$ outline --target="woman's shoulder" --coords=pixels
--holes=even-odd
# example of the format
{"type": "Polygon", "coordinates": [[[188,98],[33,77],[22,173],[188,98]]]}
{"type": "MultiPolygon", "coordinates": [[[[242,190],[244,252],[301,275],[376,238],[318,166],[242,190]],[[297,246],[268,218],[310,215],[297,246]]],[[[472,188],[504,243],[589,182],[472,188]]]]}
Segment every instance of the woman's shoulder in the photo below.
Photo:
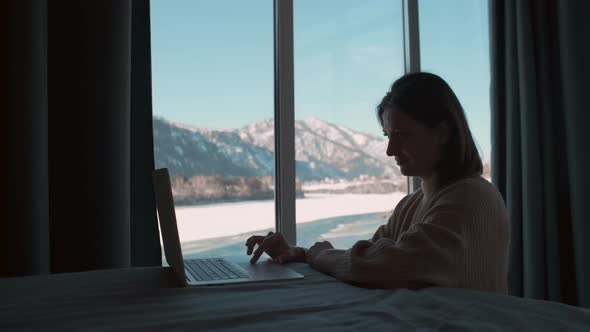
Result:
{"type": "Polygon", "coordinates": [[[502,197],[498,190],[492,183],[480,176],[471,177],[462,179],[452,182],[440,190],[437,194],[436,200],[440,200],[449,201],[447,200],[459,201],[465,203],[484,203],[494,201],[503,201],[502,197]]]}
{"type": "Polygon", "coordinates": [[[454,210],[456,220],[454,222],[466,228],[477,229],[482,225],[488,225],[485,227],[494,227],[503,231],[508,230],[508,216],[505,204],[501,195],[494,185],[482,177],[474,177],[459,180],[452,183],[441,189],[434,197],[431,207],[432,211],[444,211],[445,215],[454,210]],[[497,228],[498,224],[502,227],[497,228]]]}

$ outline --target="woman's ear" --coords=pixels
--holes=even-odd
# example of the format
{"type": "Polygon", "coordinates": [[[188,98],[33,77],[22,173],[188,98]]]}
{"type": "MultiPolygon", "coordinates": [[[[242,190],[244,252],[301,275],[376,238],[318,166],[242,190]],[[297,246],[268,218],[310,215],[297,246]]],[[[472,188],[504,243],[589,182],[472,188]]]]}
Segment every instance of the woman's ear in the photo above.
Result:
{"type": "Polygon", "coordinates": [[[451,135],[449,126],[446,122],[442,122],[442,123],[438,125],[438,135],[439,145],[443,145],[447,144],[450,140],[451,135]]]}

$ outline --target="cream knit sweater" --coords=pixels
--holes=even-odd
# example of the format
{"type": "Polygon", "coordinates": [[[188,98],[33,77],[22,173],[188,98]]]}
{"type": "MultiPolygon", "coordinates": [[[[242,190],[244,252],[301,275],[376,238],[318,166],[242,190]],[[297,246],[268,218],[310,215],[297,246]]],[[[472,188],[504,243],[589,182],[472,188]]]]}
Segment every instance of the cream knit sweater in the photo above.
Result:
{"type": "Polygon", "coordinates": [[[323,251],[310,262],[311,266],[344,281],[366,287],[387,288],[418,288],[431,286],[456,287],[507,293],[507,261],[509,241],[509,224],[506,210],[502,197],[493,185],[481,177],[474,177],[455,182],[439,190],[432,195],[430,202],[422,203],[423,194],[421,189],[407,196],[399,202],[387,224],[381,226],[370,240],[359,241],[349,250],[328,249],[323,251]]]}

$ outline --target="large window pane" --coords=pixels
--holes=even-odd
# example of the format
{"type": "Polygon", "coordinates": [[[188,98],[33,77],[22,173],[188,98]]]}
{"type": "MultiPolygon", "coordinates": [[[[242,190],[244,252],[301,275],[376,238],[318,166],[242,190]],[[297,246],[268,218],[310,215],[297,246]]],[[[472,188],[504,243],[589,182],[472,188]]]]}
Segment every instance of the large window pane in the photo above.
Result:
{"type": "Polygon", "coordinates": [[[407,193],[406,181],[395,164],[385,153],[387,143],[383,136],[375,114],[375,108],[394,80],[404,73],[401,2],[388,0],[350,1],[336,0],[329,1],[299,0],[294,2],[295,128],[296,168],[299,196],[296,203],[297,245],[308,246],[317,241],[329,240],[337,247],[349,247],[360,239],[370,238],[379,225],[384,223],[396,204],[407,193]]]}
{"type": "Polygon", "coordinates": [[[490,155],[491,151],[490,118],[490,103],[489,90],[490,82],[488,14],[488,5],[486,1],[461,0],[419,0],[421,61],[422,69],[439,75],[445,79],[456,93],[464,108],[473,135],[478,144],[484,165],[484,176],[490,181],[490,155]]]}
{"type": "Polygon", "coordinates": [[[154,142],[156,167],[168,167],[171,173],[180,238],[185,257],[196,255],[236,256],[244,254],[244,241],[248,235],[274,229],[274,179],[273,74],[273,0],[211,0],[151,0],[154,123],[154,142]]]}

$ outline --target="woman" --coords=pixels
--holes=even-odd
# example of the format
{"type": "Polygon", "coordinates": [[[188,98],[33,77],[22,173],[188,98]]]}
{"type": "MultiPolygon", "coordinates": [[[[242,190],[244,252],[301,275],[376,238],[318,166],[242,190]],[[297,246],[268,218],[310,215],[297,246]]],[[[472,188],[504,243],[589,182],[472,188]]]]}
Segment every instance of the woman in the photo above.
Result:
{"type": "Polygon", "coordinates": [[[402,77],[395,82],[377,108],[378,119],[389,141],[386,153],[395,159],[403,175],[417,177],[422,180],[422,188],[403,198],[396,207],[387,224],[379,227],[371,239],[359,241],[349,250],[336,250],[326,241],[317,243],[308,249],[290,246],[281,234],[271,232],[266,236],[251,236],[246,243],[248,255],[252,254],[254,247],[259,245],[250,262],[255,263],[264,251],[277,263],[306,262],[316,269],[343,281],[366,287],[387,288],[419,288],[431,286],[458,287],[507,293],[507,261],[509,238],[509,223],[503,199],[494,186],[481,177],[483,167],[462,108],[456,96],[446,82],[438,76],[427,73],[412,73],[402,77]]]}

